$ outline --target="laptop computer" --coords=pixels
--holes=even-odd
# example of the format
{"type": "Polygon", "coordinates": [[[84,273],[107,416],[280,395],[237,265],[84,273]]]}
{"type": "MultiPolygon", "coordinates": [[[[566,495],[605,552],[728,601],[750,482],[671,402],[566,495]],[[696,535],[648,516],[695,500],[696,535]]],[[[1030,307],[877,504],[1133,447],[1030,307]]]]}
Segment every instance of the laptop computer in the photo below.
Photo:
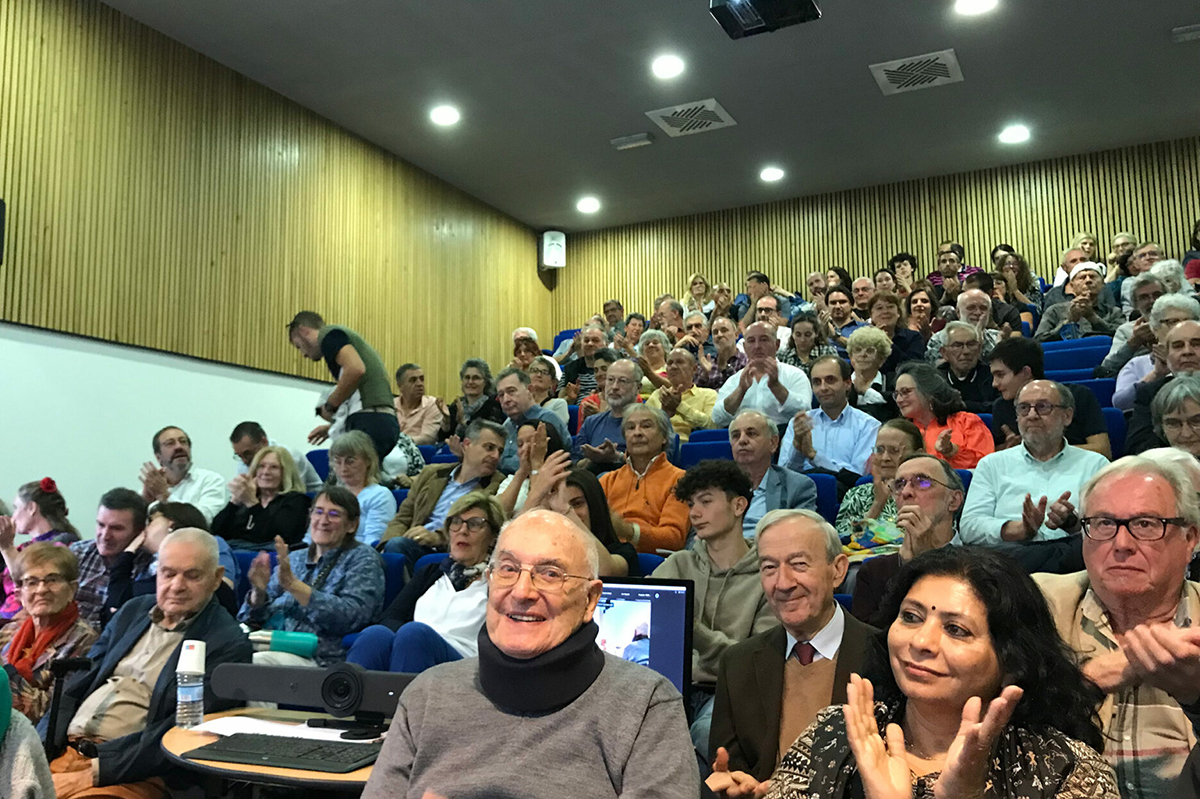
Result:
{"type": "Polygon", "coordinates": [[[645,665],[666,677],[686,698],[690,692],[692,657],[693,605],[693,583],[688,579],[627,578],[603,578],[604,585],[595,616],[600,632],[596,641],[604,651],[627,660],[645,665]]]}

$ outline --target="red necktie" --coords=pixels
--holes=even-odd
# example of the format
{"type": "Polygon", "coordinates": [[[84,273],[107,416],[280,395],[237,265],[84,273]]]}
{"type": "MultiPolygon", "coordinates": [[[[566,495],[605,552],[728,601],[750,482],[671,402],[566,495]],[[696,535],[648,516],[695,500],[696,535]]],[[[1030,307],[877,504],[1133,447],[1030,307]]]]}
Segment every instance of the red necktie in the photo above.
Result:
{"type": "Polygon", "coordinates": [[[797,642],[793,648],[793,656],[795,656],[801,665],[808,666],[813,662],[816,651],[811,642],[797,642]]]}

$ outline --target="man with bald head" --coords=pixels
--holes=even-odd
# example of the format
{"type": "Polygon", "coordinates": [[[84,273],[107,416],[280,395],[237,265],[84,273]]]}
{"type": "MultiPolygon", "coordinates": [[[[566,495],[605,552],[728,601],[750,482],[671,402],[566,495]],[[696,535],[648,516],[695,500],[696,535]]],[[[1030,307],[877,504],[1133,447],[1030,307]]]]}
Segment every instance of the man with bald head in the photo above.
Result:
{"type": "Polygon", "coordinates": [[[204,702],[205,713],[231,709],[237,703],[219,699],[211,692],[212,669],[223,663],[251,663],[252,647],[244,631],[214,597],[223,577],[216,541],[206,530],[184,527],[167,535],[159,546],[156,594],[136,597],[121,607],[90,652],[91,668],[66,684],[57,730],[44,730],[57,745],[69,740],[71,746],[51,764],[59,798],[120,796],[124,799],[162,799],[171,787],[195,783],[171,764],[160,745],[163,734],[174,726],[177,694],[176,669],[185,639],[206,643],[204,702]]]}
{"type": "Polygon", "coordinates": [[[696,357],[688,350],[677,346],[666,357],[666,371],[669,384],[655,390],[646,401],[646,405],[663,410],[667,415],[681,442],[686,443],[694,430],[712,427],[712,410],[716,403],[717,393],[714,389],[695,387],[697,364],[696,357]]]}
{"type": "Polygon", "coordinates": [[[786,424],[797,412],[811,408],[812,393],[810,382],[803,370],[777,360],[778,341],[774,327],[766,323],[756,322],[747,327],[743,341],[748,364],[729,378],[720,389],[712,414],[714,427],[726,427],[740,410],[751,409],[762,411],[776,426],[786,424]]]}
{"type": "Polygon", "coordinates": [[[1156,366],[1155,378],[1136,385],[1132,417],[1130,421],[1126,443],[1126,453],[1137,454],[1156,447],[1164,447],[1169,445],[1154,431],[1151,405],[1158,392],[1176,376],[1182,374],[1193,374],[1200,371],[1200,322],[1188,320],[1175,325],[1166,333],[1163,343],[1161,364],[1156,366]]]}
{"type": "Polygon", "coordinates": [[[488,583],[486,622],[479,634],[479,657],[433,667],[420,675],[401,696],[387,739],[363,795],[364,799],[418,798],[425,796],[512,796],[559,799],[566,787],[589,797],[646,796],[693,799],[699,793],[699,780],[681,697],[667,679],[647,668],[605,653],[596,644],[598,628],[593,619],[601,593],[597,556],[587,532],[559,513],[536,509],[519,516],[502,530],[484,576],[488,583]]]}
{"type": "Polygon", "coordinates": [[[1081,659],[1084,674],[1107,694],[1098,711],[1105,742],[1104,758],[1114,766],[1122,798],[1177,797],[1171,789],[1197,739],[1195,726],[1200,717],[1200,632],[1195,625],[1200,616],[1200,584],[1185,580],[1185,571],[1200,537],[1200,514],[1195,487],[1182,469],[1168,461],[1135,456],[1122,458],[1094,475],[1081,491],[1084,571],[1063,575],[1036,574],[1062,637],[1081,659]]]}
{"type": "Polygon", "coordinates": [[[853,312],[858,319],[865,322],[869,321],[871,316],[871,301],[876,289],[874,282],[870,277],[861,277],[854,280],[851,285],[851,289],[854,300],[854,307],[853,312]]]}
{"type": "Polygon", "coordinates": [[[1020,444],[985,456],[977,465],[961,520],[961,535],[964,543],[994,546],[1004,542],[1048,541],[1073,535],[1079,532],[1079,517],[1076,511],[1080,490],[1090,477],[1107,465],[1108,461],[1103,455],[1069,445],[1063,435],[1074,417],[1074,398],[1072,393],[1059,383],[1048,380],[1033,380],[1023,386],[1017,396],[1015,406],[1020,436],[1020,444]]]}

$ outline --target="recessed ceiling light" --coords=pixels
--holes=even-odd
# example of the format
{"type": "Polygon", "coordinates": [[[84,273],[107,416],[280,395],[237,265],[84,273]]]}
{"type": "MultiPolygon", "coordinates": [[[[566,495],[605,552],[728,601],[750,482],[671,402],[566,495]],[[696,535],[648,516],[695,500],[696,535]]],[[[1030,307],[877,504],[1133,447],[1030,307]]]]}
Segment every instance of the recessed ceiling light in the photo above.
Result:
{"type": "Polygon", "coordinates": [[[995,9],[998,4],[998,0],[956,0],[955,6],[955,10],[959,15],[970,16],[986,13],[995,9]]]}
{"type": "Polygon", "coordinates": [[[651,67],[653,73],[657,78],[665,80],[674,78],[680,75],[684,70],[685,66],[683,60],[677,56],[668,54],[659,56],[653,60],[651,67]]]}
{"type": "Polygon", "coordinates": [[[760,173],[760,179],[766,182],[775,182],[781,180],[785,174],[782,169],[774,166],[769,166],[762,169],[760,173]]]}
{"type": "Polygon", "coordinates": [[[1030,137],[1030,131],[1028,127],[1020,124],[1011,125],[1003,129],[998,136],[999,142],[1007,144],[1016,144],[1028,141],[1030,137]]]}
{"type": "Polygon", "coordinates": [[[430,116],[431,121],[440,126],[448,126],[456,124],[460,119],[460,113],[457,108],[449,105],[441,105],[431,109],[430,116]]]}
{"type": "Polygon", "coordinates": [[[579,199],[576,205],[578,212],[589,214],[597,212],[601,207],[600,202],[596,197],[589,196],[579,199]]]}

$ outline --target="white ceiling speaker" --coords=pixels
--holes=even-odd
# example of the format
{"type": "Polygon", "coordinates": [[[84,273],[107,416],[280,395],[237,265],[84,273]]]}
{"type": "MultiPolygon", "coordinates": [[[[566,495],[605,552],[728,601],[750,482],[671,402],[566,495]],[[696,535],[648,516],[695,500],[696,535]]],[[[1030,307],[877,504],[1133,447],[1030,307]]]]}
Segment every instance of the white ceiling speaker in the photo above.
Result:
{"type": "Polygon", "coordinates": [[[552,230],[543,232],[541,239],[539,268],[543,270],[564,268],[566,264],[565,256],[566,236],[565,232],[552,230]]]}

